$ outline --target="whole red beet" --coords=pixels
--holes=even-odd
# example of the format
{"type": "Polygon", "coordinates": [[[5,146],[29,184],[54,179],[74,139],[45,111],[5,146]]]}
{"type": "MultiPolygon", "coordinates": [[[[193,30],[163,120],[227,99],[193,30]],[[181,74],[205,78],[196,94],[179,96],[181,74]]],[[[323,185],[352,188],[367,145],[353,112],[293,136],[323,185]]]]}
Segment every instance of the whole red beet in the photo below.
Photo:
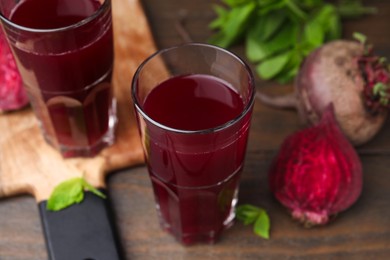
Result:
{"type": "Polygon", "coordinates": [[[362,187],[362,166],[359,158],[353,146],[345,137],[335,121],[332,107],[330,105],[324,112],[321,121],[317,125],[293,134],[286,139],[282,145],[277,156],[273,162],[269,174],[270,188],[278,201],[290,210],[293,218],[298,220],[306,226],[321,225],[328,223],[329,219],[354,204],[361,193],[362,187]]]}
{"type": "Polygon", "coordinates": [[[294,94],[282,97],[270,97],[264,94],[258,93],[258,98],[266,104],[278,107],[293,107],[297,109],[303,121],[313,125],[318,123],[325,109],[331,102],[334,106],[335,117],[343,132],[353,145],[361,145],[372,139],[380,130],[387,116],[388,110],[388,104],[384,104],[390,95],[388,91],[390,80],[388,69],[380,57],[376,57],[366,45],[356,41],[344,40],[336,40],[323,45],[308,56],[303,63],[296,79],[294,94]],[[383,83],[383,88],[375,94],[374,85],[383,83]],[[378,93],[382,93],[386,98],[382,99],[378,93]]]}
{"type": "Polygon", "coordinates": [[[17,69],[14,59],[4,35],[0,27],[0,112],[5,111],[17,110],[27,105],[29,102],[28,98],[24,89],[19,71],[17,69]]]}

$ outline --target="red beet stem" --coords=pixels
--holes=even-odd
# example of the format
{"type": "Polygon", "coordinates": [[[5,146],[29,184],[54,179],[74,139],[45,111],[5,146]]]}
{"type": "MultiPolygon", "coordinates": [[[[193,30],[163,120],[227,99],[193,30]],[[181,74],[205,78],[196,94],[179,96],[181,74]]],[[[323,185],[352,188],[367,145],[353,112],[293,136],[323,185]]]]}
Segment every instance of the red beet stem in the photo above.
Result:
{"type": "Polygon", "coordinates": [[[262,93],[258,91],[256,94],[256,98],[257,98],[264,104],[271,107],[282,109],[293,109],[297,110],[298,105],[298,101],[295,93],[293,92],[285,95],[277,96],[271,96],[264,93],[262,93]]]}

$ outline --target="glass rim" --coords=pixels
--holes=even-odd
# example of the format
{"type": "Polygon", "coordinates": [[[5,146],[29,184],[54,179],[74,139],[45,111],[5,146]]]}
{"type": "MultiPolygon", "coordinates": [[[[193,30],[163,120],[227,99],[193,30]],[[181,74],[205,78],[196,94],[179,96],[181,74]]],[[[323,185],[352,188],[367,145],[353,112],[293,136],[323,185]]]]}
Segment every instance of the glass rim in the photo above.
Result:
{"type": "Polygon", "coordinates": [[[131,90],[131,94],[134,105],[136,109],[146,120],[150,122],[154,125],[158,127],[167,131],[176,133],[185,134],[204,134],[217,132],[225,129],[233,125],[239,121],[249,112],[253,105],[255,100],[255,82],[253,74],[248,64],[241,58],[237,55],[225,49],[211,44],[191,42],[162,49],[155,52],[144,60],[139,66],[134,74],[132,81],[131,90]],[[211,128],[196,130],[187,130],[169,127],[151,118],[143,109],[137,97],[136,88],[137,90],[137,80],[140,74],[143,69],[148,63],[151,60],[155,57],[164,53],[171,52],[169,51],[188,46],[210,48],[224,53],[232,57],[240,63],[244,67],[246,72],[248,76],[251,93],[250,94],[250,98],[247,103],[238,116],[220,125],[211,128]]]}
{"type": "Polygon", "coordinates": [[[82,26],[89,23],[99,17],[101,13],[102,13],[109,8],[111,1],[112,0],[104,0],[104,1],[94,13],[78,22],[67,26],[55,28],[46,29],[32,28],[20,25],[16,23],[15,23],[6,17],[0,11],[0,20],[2,20],[7,25],[22,31],[33,33],[49,33],[62,32],[81,27],[82,26]]]}

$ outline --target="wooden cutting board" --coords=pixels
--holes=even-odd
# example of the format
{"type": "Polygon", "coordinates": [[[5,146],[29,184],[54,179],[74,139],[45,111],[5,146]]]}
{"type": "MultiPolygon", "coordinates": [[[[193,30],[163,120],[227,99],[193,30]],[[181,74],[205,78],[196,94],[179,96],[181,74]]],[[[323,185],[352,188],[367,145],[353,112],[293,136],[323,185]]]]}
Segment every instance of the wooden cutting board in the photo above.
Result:
{"type": "MultiPolygon", "coordinates": [[[[63,181],[73,177],[82,176],[95,187],[105,189],[105,177],[114,170],[142,163],[143,159],[142,148],[139,137],[130,94],[131,80],[136,69],[142,61],[156,50],[153,38],[139,0],[112,0],[112,6],[114,33],[115,58],[113,78],[114,91],[118,102],[118,124],[115,143],[111,147],[107,148],[94,158],[63,159],[60,154],[45,142],[41,134],[37,121],[30,108],[15,112],[0,115],[0,197],[4,197],[28,193],[33,195],[39,204],[48,199],[54,187],[63,181]]],[[[63,258],[75,259],[68,256],[63,258]]],[[[65,218],[59,216],[60,221],[65,218]]],[[[48,247],[52,247],[49,240],[48,247]]],[[[78,230],[72,230],[77,234],[78,230]]]]}

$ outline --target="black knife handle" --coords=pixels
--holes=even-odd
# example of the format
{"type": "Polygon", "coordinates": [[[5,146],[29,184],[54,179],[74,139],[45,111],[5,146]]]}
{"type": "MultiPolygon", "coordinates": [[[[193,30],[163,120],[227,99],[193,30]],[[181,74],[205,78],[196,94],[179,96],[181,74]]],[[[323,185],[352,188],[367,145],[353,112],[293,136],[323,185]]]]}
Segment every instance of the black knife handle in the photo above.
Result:
{"type": "MultiPolygon", "coordinates": [[[[112,260],[123,259],[120,244],[115,229],[112,213],[109,207],[108,199],[103,199],[86,190],[83,202],[58,211],[48,211],[46,208],[47,201],[43,201],[39,204],[39,208],[48,252],[50,260],[112,260]]],[[[106,194],[107,192],[101,191],[106,194]]]]}

